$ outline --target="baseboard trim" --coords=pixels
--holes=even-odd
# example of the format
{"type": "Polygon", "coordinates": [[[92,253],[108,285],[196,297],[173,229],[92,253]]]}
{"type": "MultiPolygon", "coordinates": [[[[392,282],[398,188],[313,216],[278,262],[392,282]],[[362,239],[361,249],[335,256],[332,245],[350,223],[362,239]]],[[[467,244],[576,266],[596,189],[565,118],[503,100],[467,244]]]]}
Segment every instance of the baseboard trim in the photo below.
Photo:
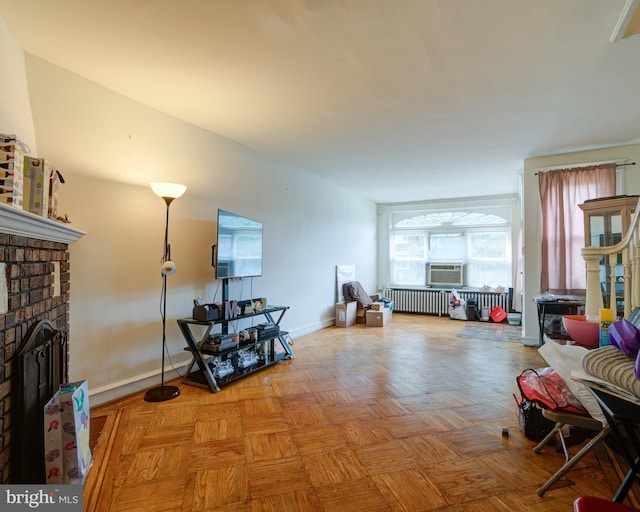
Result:
{"type": "MultiPolygon", "coordinates": [[[[139,392],[157,385],[161,372],[160,367],[156,370],[133,376],[119,381],[95,388],[89,388],[90,401],[92,407],[102,405],[117,399],[121,399],[132,394],[139,392]]],[[[313,324],[290,332],[289,336],[293,339],[307,335],[333,325],[336,321],[332,318],[319,323],[313,324]]],[[[185,359],[175,362],[171,368],[165,368],[165,382],[179,378],[183,376],[191,359],[185,359]]]]}
{"type": "MultiPolygon", "coordinates": [[[[89,393],[91,406],[101,405],[114,400],[119,399],[132,394],[157,385],[162,369],[158,369],[102,386],[93,389],[89,388],[89,393]]],[[[170,369],[165,368],[165,382],[171,380],[182,377],[190,360],[184,360],[176,363],[170,369]]]]}

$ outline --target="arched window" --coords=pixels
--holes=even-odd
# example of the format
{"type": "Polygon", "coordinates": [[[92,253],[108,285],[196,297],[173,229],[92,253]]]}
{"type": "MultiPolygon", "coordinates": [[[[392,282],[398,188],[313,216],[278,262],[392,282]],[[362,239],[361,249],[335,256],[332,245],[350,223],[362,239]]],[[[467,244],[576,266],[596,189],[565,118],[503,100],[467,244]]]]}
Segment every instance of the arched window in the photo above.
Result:
{"type": "Polygon", "coordinates": [[[485,286],[506,288],[512,286],[511,268],[510,209],[508,205],[493,207],[413,212],[391,212],[390,257],[391,284],[398,285],[460,286],[459,282],[446,283],[430,281],[429,265],[453,264],[461,271],[460,278],[464,286],[475,288],[485,286]]]}
{"type": "Polygon", "coordinates": [[[494,225],[506,224],[505,219],[493,214],[478,212],[453,211],[449,212],[442,212],[423,214],[399,221],[395,226],[396,228],[413,227],[434,227],[457,226],[494,225]]]}

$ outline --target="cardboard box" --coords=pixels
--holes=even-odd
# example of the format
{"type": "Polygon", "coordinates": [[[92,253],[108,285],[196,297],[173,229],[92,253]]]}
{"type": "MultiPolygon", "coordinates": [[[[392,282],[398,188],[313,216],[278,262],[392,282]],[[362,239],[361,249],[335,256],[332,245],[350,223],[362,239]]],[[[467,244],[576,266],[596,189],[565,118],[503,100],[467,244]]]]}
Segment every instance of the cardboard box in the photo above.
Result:
{"type": "Polygon", "coordinates": [[[24,159],[24,193],[23,208],[27,211],[45,217],[49,217],[49,194],[50,182],[53,172],[53,168],[50,163],[43,158],[38,158],[26,156],[24,159]]]}
{"type": "Polygon", "coordinates": [[[12,136],[0,135],[0,202],[6,203],[19,208],[23,208],[24,174],[24,153],[20,147],[18,147],[16,139],[12,136]]]}
{"type": "Polygon", "coordinates": [[[366,325],[374,327],[382,327],[388,323],[392,316],[392,308],[384,308],[377,310],[369,309],[366,313],[366,325]]]}
{"type": "Polygon", "coordinates": [[[372,310],[379,311],[385,308],[387,308],[393,310],[393,305],[394,305],[393,301],[390,301],[386,302],[375,302],[371,305],[370,309],[372,310]]]}
{"type": "Polygon", "coordinates": [[[350,302],[342,303],[337,303],[335,312],[336,324],[335,322],[336,327],[350,327],[356,323],[356,310],[357,302],[350,302]]]}
{"type": "MultiPolygon", "coordinates": [[[[366,317],[365,315],[368,310],[372,308],[369,306],[365,308],[359,307],[357,307],[356,314],[356,323],[365,324],[366,322],[366,317]]],[[[379,295],[377,294],[373,294],[375,295],[370,295],[370,298],[374,303],[379,300],[379,295]]]]}

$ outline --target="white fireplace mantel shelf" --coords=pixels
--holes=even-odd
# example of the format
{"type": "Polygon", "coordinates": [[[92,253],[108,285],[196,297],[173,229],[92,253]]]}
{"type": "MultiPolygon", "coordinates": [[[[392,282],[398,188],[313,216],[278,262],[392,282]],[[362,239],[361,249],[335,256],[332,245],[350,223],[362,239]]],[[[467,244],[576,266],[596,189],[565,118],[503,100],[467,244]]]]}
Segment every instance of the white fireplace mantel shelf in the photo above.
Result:
{"type": "Polygon", "coordinates": [[[0,202],[0,233],[3,233],[50,241],[72,244],[87,233],[72,227],[68,224],[61,223],[23,210],[0,202]]]}

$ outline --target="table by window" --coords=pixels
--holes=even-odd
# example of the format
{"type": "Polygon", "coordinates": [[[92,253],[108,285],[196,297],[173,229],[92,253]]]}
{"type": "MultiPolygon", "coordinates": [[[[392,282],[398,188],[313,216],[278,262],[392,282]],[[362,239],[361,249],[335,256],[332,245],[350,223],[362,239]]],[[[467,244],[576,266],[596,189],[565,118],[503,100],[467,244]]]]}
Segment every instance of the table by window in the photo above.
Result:
{"type": "Polygon", "coordinates": [[[584,306],[584,302],[567,299],[555,299],[553,300],[542,300],[536,301],[538,315],[539,331],[539,346],[543,345],[545,335],[551,338],[555,338],[566,339],[568,336],[562,324],[562,315],[573,315],[578,314],[584,306]]]}

